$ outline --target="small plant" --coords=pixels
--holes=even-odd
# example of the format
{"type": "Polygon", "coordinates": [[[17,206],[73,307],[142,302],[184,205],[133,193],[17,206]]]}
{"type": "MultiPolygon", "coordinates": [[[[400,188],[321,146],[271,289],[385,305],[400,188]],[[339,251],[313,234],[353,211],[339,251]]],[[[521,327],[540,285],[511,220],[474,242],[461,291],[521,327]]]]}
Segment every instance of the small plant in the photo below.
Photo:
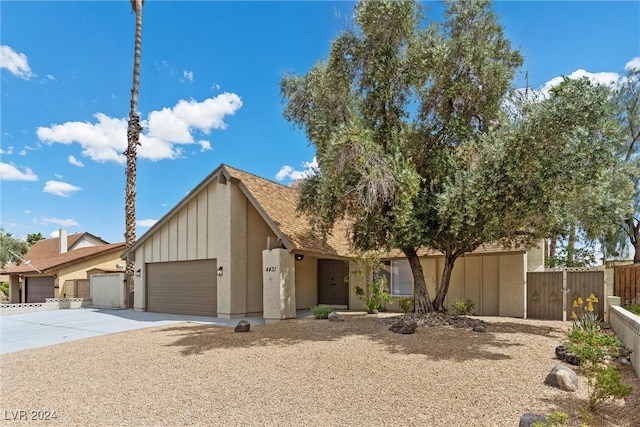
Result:
{"type": "Polygon", "coordinates": [[[310,308],[315,319],[327,319],[329,314],[333,311],[333,309],[330,305],[322,304],[321,305],[317,305],[310,308]]]}
{"type": "Polygon", "coordinates": [[[581,297],[579,297],[573,301],[573,307],[574,309],[571,314],[571,318],[573,321],[573,325],[574,329],[578,328],[579,329],[597,332],[600,328],[599,324],[600,320],[594,312],[594,308],[593,304],[599,302],[597,296],[593,292],[586,300],[586,307],[581,297]]]}
{"type": "Polygon", "coordinates": [[[535,422],[532,427],[555,427],[566,426],[568,419],[568,414],[565,412],[556,411],[546,416],[546,422],[535,422]]]}
{"type": "Polygon", "coordinates": [[[469,299],[464,300],[456,300],[448,309],[458,315],[465,315],[473,313],[475,307],[475,303],[469,299]]]}
{"type": "Polygon", "coordinates": [[[367,313],[374,313],[378,311],[386,311],[386,304],[392,304],[392,297],[388,292],[386,275],[382,272],[384,265],[380,260],[378,253],[369,252],[358,256],[354,259],[359,268],[353,273],[357,276],[365,279],[365,287],[355,286],[353,289],[357,296],[364,304],[364,308],[367,313]]]}
{"type": "Polygon", "coordinates": [[[406,315],[414,310],[415,304],[414,298],[410,297],[400,297],[398,301],[400,307],[406,315]]]}

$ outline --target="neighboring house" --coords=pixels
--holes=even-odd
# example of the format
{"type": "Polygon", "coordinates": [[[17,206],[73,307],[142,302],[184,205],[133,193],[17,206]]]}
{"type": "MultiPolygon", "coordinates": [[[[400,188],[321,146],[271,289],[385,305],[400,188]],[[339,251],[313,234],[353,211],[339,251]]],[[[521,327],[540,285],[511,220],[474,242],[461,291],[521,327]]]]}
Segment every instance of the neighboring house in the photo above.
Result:
{"type": "MultiPolygon", "coordinates": [[[[77,280],[89,279],[88,272],[97,269],[101,271],[116,269],[116,265],[122,262],[119,257],[125,247],[124,243],[110,244],[96,236],[86,232],[67,235],[66,230],[60,230],[59,237],[41,240],[35,243],[23,257],[23,263],[6,265],[2,273],[9,276],[9,298],[11,303],[25,302],[29,303],[44,302],[46,298],[78,297],[77,280]]],[[[84,295],[88,293],[88,283],[85,290],[84,295]]]]}
{"type": "MultiPolygon", "coordinates": [[[[360,309],[362,305],[352,288],[361,281],[354,273],[356,269],[345,226],[341,223],[325,241],[312,233],[306,216],[296,210],[299,191],[222,164],[211,173],[150,229],[121,257],[135,263],[134,292],[134,309],[140,310],[233,318],[262,314],[267,322],[294,317],[296,310],[309,308],[318,304],[329,304],[350,309],[360,309]]],[[[458,298],[471,298],[476,304],[478,314],[525,317],[526,271],[543,267],[542,249],[532,252],[504,250],[489,246],[459,259],[454,269],[448,302],[458,298]]],[[[406,259],[388,254],[388,267],[391,273],[391,293],[395,296],[413,296],[413,286],[406,259]]],[[[425,253],[422,263],[432,296],[443,264],[442,255],[425,253]]]]}

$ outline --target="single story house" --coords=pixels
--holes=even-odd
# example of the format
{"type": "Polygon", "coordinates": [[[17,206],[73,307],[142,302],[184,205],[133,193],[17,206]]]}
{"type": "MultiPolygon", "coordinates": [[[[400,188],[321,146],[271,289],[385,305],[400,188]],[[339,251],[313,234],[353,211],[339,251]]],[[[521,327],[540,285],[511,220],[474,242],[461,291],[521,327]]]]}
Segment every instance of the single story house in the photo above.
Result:
{"type": "Polygon", "coordinates": [[[123,264],[119,257],[125,247],[124,243],[111,244],[87,232],[77,233],[67,235],[66,230],[61,229],[58,237],[40,240],[34,244],[24,256],[20,264],[8,264],[1,273],[9,276],[9,303],[36,303],[43,302],[49,298],[89,297],[88,282],[89,272],[96,269],[100,271],[116,269],[118,264],[123,264]],[[78,280],[86,280],[85,285],[79,293],[77,285],[78,280]]]}
{"type": "MultiPolygon", "coordinates": [[[[318,304],[329,304],[346,309],[361,309],[362,303],[352,290],[361,279],[354,274],[356,269],[345,226],[339,224],[324,242],[313,234],[306,216],[296,211],[298,192],[296,188],[285,186],[223,164],[219,166],[122,254],[122,259],[133,261],[135,265],[134,290],[134,306],[136,310],[236,318],[262,314],[267,322],[295,317],[296,310],[309,308],[318,304]]],[[[508,251],[489,246],[460,258],[455,265],[448,299],[449,303],[458,298],[471,298],[476,304],[478,314],[522,317],[526,316],[526,271],[543,268],[543,253],[541,249],[527,252],[523,250],[508,251]]],[[[413,285],[406,258],[388,253],[388,266],[391,272],[391,292],[394,297],[413,296],[413,285]]],[[[434,292],[444,262],[441,254],[425,252],[422,261],[430,291],[434,292]]]]}

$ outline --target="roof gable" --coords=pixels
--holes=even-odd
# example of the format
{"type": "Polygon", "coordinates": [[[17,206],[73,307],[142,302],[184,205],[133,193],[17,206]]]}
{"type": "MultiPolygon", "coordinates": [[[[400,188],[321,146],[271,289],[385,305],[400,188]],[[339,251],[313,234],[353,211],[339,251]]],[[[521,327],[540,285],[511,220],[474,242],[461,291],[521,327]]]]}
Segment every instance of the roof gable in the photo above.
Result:
{"type": "Polygon", "coordinates": [[[298,190],[232,167],[222,164],[203,180],[176,205],[145,233],[141,236],[133,246],[122,255],[123,259],[166,223],[215,179],[224,184],[229,180],[233,185],[237,185],[276,235],[282,240],[285,247],[289,250],[305,251],[315,253],[347,257],[351,255],[350,247],[347,237],[347,228],[340,223],[335,229],[333,234],[329,235],[324,243],[320,237],[313,233],[307,216],[297,211],[298,190]]]}

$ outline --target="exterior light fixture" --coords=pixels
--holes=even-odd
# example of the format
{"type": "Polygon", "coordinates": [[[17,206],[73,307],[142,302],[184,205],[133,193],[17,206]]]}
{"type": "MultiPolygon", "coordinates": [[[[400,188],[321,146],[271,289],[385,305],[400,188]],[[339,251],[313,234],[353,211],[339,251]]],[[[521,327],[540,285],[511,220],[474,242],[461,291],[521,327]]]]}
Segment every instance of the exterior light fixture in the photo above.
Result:
{"type": "Polygon", "coordinates": [[[304,255],[302,254],[295,254],[295,259],[296,261],[300,261],[304,259],[304,255]]]}
{"type": "Polygon", "coordinates": [[[141,269],[137,269],[135,273],[136,278],[137,277],[141,277],[141,269]]]}
{"type": "Polygon", "coordinates": [[[217,276],[223,276],[223,267],[221,266],[217,268],[217,276]]]}

